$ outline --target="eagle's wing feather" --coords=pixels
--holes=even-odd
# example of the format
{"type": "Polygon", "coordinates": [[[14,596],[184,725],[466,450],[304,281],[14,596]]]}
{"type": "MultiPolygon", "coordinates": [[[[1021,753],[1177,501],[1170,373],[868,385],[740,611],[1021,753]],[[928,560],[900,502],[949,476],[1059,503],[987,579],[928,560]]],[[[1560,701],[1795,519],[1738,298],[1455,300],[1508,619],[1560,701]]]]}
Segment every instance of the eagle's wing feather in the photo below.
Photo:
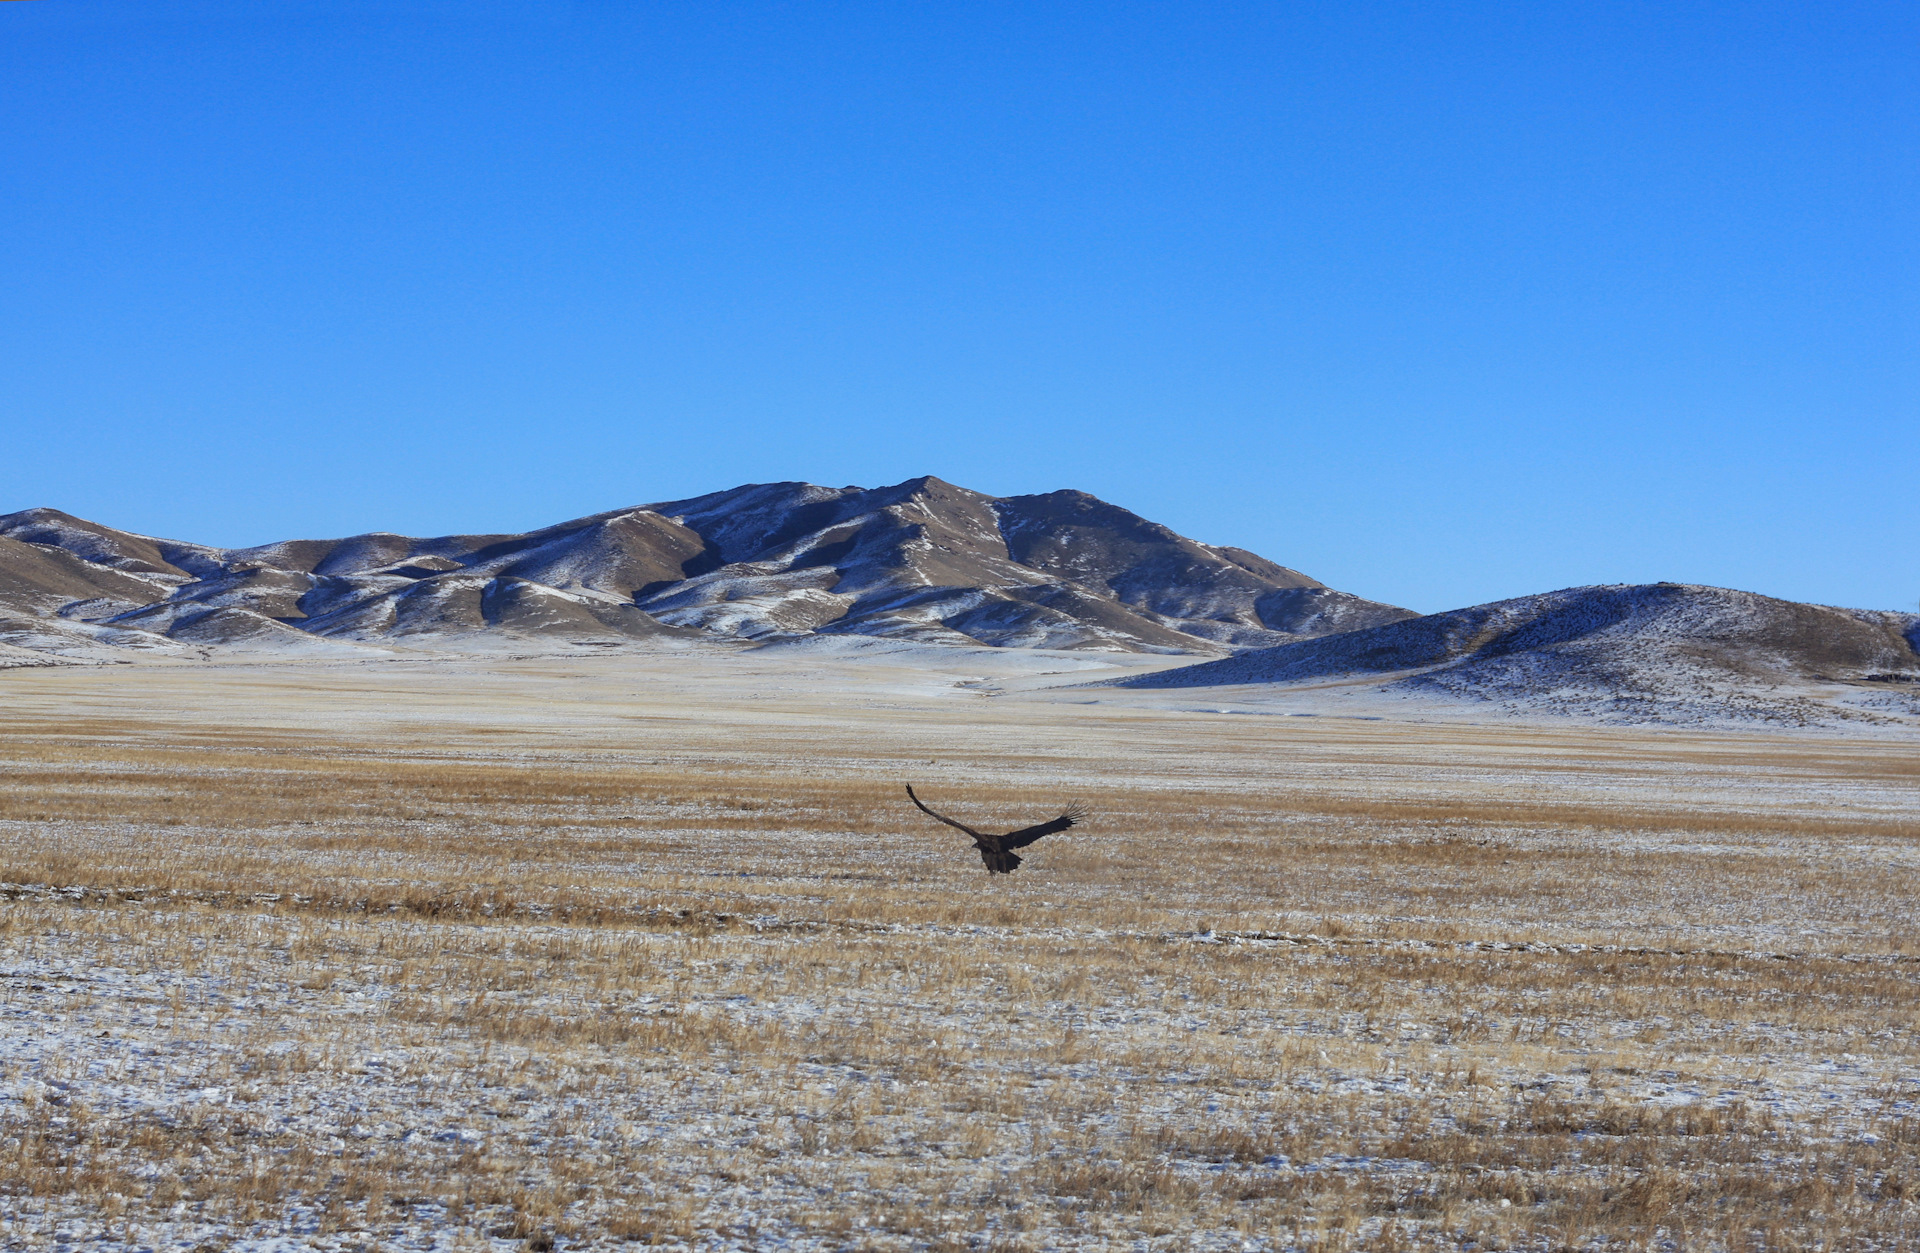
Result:
{"type": "Polygon", "coordinates": [[[910,798],[920,810],[936,820],[948,826],[959,830],[973,837],[977,840],[984,838],[981,833],[962,823],[939,814],[931,810],[920,801],[910,785],[906,785],[906,789],[910,798]]]}
{"type": "Polygon", "coordinates": [[[1086,815],[1083,808],[1076,803],[1058,817],[1046,822],[1011,832],[1000,838],[1000,846],[1005,849],[1015,849],[1027,846],[1048,835],[1069,829],[1078,823],[1086,815]]]}

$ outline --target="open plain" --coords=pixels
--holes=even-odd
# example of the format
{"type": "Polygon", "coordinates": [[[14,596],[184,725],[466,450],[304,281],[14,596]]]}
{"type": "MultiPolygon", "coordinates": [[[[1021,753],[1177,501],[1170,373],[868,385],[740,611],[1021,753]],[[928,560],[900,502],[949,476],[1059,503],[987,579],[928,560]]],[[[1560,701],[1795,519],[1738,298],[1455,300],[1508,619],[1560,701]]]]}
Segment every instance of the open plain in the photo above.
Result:
{"type": "Polygon", "coordinates": [[[1920,754],[1912,740],[1216,712],[1145,692],[1061,687],[1178,659],[850,644],[846,649],[685,647],[599,656],[123,665],[0,671],[0,1246],[39,1249],[791,1248],[795,1249],[1910,1248],[1920,1243],[1920,936],[1920,754]],[[1089,824],[1036,845],[1018,875],[989,879],[965,841],[906,804],[908,781],[936,808],[981,825],[1022,825],[1084,800],[1089,824]]]}

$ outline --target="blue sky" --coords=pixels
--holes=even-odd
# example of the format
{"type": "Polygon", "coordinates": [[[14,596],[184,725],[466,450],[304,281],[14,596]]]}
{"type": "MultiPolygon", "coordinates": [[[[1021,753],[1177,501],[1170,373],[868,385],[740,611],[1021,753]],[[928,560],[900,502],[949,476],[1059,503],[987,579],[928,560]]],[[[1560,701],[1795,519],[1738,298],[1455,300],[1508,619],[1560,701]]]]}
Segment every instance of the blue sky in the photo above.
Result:
{"type": "Polygon", "coordinates": [[[0,8],[0,511],[47,503],[120,527],[229,545],[364,531],[512,531],[604,509],[780,478],[875,486],[927,473],[1000,495],[1078,486],[1208,542],[1241,545],[1357,593],[1430,611],[1579,583],[1675,579],[1839,604],[1911,609],[1920,595],[1920,265],[1920,19],[1910,4],[749,3],[32,0],[0,8]]]}

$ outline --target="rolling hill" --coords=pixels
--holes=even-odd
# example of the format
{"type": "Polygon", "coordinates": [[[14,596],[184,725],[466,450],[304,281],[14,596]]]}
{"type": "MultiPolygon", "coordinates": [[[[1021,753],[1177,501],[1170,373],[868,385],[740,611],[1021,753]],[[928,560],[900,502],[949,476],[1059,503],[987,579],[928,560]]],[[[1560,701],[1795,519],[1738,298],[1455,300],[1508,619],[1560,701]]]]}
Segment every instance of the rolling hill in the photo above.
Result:
{"type": "Polygon", "coordinates": [[[1580,587],[1408,619],[1115,682],[1133,689],[1256,687],[1273,691],[1316,691],[1474,706],[1504,714],[1568,715],[1621,724],[1768,724],[1907,723],[1920,718],[1920,615],[1808,605],[1718,587],[1666,584],[1580,587]]]}

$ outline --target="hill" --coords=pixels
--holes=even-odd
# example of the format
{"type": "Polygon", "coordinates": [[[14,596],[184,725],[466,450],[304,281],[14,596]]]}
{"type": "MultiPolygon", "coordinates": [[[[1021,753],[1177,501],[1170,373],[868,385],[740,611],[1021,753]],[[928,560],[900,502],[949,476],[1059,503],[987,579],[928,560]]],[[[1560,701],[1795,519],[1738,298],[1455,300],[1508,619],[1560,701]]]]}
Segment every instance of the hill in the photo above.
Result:
{"type": "Polygon", "coordinates": [[[1920,615],[1811,606],[1728,589],[1666,583],[1575,588],[1430,615],[1114,682],[1135,689],[1214,688],[1243,685],[1306,691],[1341,684],[1353,693],[1489,706],[1505,714],[1569,715],[1623,724],[1763,723],[1797,725],[1906,721],[1920,717],[1920,615]]]}

